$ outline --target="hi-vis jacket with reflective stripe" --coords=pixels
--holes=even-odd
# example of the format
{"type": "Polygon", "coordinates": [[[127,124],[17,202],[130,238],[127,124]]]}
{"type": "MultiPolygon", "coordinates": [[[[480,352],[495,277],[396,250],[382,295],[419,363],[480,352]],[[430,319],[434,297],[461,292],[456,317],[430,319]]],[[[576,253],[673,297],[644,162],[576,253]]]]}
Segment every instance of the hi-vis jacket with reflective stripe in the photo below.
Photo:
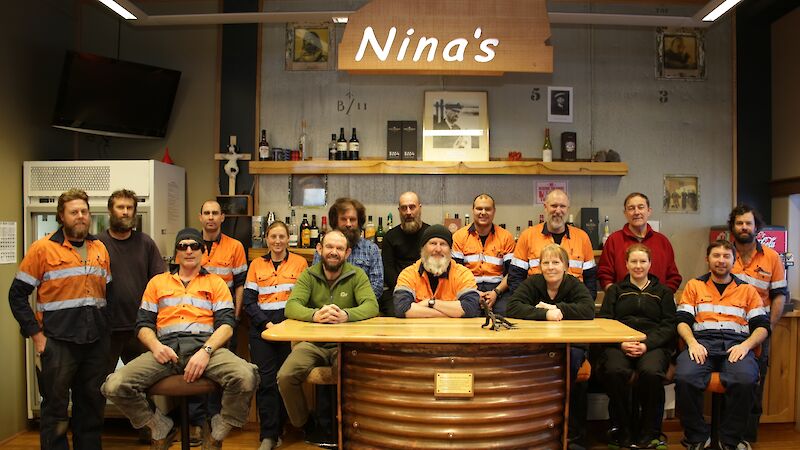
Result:
{"type": "Polygon", "coordinates": [[[770,248],[764,247],[756,240],[756,251],[747,267],[745,267],[738,251],[737,256],[732,269],[732,273],[742,280],[755,287],[767,311],[769,314],[772,298],[780,295],[788,296],[787,283],[784,267],[777,252],[770,248]]]}
{"type": "Polygon", "coordinates": [[[453,243],[451,253],[454,260],[470,269],[474,276],[476,283],[489,283],[500,284],[513,256],[515,245],[514,239],[510,232],[496,225],[491,228],[484,245],[473,224],[463,227],[453,234],[453,243]]]}
{"type": "Polygon", "coordinates": [[[42,331],[47,337],[81,344],[93,342],[108,333],[106,307],[106,286],[112,280],[108,253],[103,243],[90,234],[86,237],[84,243],[87,247],[87,256],[85,262],[65,236],[60,227],[56,232],[34,242],[21,263],[9,293],[9,300],[12,311],[20,325],[22,335],[27,337],[42,331]],[[35,316],[28,302],[28,296],[37,287],[35,316]]]}
{"type": "Polygon", "coordinates": [[[290,293],[300,275],[308,266],[306,259],[296,254],[287,251],[287,255],[276,270],[269,254],[252,261],[248,271],[243,298],[244,308],[250,317],[251,323],[262,330],[271,319],[264,311],[272,311],[284,309],[290,293]]]}
{"type": "Polygon", "coordinates": [[[677,309],[677,320],[691,326],[695,336],[713,332],[731,335],[733,333],[745,338],[750,335],[755,328],[763,327],[769,332],[769,319],[758,295],[754,287],[733,276],[733,280],[720,295],[709,273],[687,282],[677,309]]]}
{"type": "Polygon", "coordinates": [[[202,265],[209,273],[217,274],[224,280],[228,287],[232,290],[236,287],[244,285],[247,272],[247,263],[243,245],[239,241],[224,234],[220,233],[218,240],[213,243],[210,249],[203,252],[202,265]]]}
{"type": "Polygon", "coordinates": [[[203,338],[192,344],[199,344],[222,325],[226,324],[234,327],[235,321],[234,317],[232,296],[224,281],[217,275],[208,273],[205,269],[201,269],[200,273],[185,287],[178,273],[178,267],[174,266],[171,270],[153,277],[148,283],[144,293],[137,321],[137,333],[140,328],[147,327],[153,329],[162,343],[169,346],[182,337],[189,336],[203,338]]]}

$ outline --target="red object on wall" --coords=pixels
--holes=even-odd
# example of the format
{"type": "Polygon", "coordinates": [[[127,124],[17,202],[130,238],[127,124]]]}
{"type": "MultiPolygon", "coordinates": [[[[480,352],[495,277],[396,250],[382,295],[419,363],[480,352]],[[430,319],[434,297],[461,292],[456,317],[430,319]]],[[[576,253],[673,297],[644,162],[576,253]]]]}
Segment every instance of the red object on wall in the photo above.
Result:
{"type": "Polygon", "coordinates": [[[165,152],[161,160],[161,162],[168,164],[173,164],[174,166],[174,163],[170,156],[168,147],[166,147],[165,152]]]}
{"type": "MultiPolygon", "coordinates": [[[[764,246],[771,248],[780,254],[787,253],[787,232],[784,226],[765,226],[756,234],[756,239],[764,246]]],[[[727,226],[715,226],[710,228],[709,243],[719,239],[728,240],[732,240],[729,232],[727,226]]]]}

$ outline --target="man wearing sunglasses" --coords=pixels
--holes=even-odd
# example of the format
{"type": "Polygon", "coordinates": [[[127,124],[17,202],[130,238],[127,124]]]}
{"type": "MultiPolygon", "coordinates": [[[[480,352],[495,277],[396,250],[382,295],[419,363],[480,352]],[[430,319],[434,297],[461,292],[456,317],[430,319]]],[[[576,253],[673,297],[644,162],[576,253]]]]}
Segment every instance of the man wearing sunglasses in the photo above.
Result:
{"type": "Polygon", "coordinates": [[[225,343],[231,336],[234,323],[234,312],[231,294],[225,282],[218,276],[210,273],[201,266],[202,254],[204,249],[203,236],[197,229],[187,228],[177,234],[175,245],[175,258],[179,264],[150,280],[145,290],[137,321],[137,332],[139,338],[148,351],[110,375],[102,387],[103,394],[117,405],[137,429],[146,426],[152,431],[153,449],[167,449],[177,430],[173,429],[173,421],[157,410],[153,411],[143,395],[148,388],[164,377],[175,374],[183,374],[185,381],[192,383],[204,375],[222,386],[222,412],[212,417],[203,437],[203,449],[219,449],[232,427],[240,427],[246,423],[251,398],[258,383],[257,369],[225,348],[225,343]]]}

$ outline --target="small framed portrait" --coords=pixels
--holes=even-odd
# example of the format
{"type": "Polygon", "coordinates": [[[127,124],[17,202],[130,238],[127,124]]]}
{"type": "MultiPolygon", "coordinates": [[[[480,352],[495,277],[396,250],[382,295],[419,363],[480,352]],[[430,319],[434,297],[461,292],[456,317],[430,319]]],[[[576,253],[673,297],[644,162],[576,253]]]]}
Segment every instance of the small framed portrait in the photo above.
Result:
{"type": "Polygon", "coordinates": [[[286,29],[286,70],[292,71],[299,70],[335,70],[335,31],[333,23],[313,24],[288,23],[286,29]]]}
{"type": "Polygon", "coordinates": [[[573,123],[573,87],[560,87],[548,86],[547,108],[548,114],[548,122],[565,123],[573,123]]]}
{"type": "Polygon", "coordinates": [[[542,205],[547,195],[552,191],[558,189],[563,191],[569,195],[568,186],[568,181],[564,180],[555,180],[551,181],[535,181],[535,205],[542,205]]]}
{"type": "Polygon", "coordinates": [[[423,143],[423,161],[489,161],[489,122],[487,104],[487,92],[443,91],[427,91],[424,98],[423,143]]]}
{"type": "Polygon", "coordinates": [[[664,175],[664,191],[663,204],[665,212],[674,213],[697,213],[699,210],[699,188],[698,177],[693,175],[664,175]]]}
{"type": "Polygon", "coordinates": [[[657,56],[656,67],[656,79],[663,79],[694,80],[700,81],[706,78],[704,43],[704,35],[701,30],[691,29],[681,29],[657,28],[656,33],[657,56]]]}

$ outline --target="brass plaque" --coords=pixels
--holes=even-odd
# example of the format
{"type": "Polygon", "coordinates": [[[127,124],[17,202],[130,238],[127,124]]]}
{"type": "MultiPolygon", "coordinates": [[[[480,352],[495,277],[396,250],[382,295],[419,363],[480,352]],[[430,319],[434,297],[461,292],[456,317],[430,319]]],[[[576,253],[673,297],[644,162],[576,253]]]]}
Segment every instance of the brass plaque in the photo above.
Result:
{"type": "Polygon", "coordinates": [[[474,378],[472,372],[436,372],[435,377],[435,390],[434,394],[436,398],[470,398],[474,396],[474,378]]]}

